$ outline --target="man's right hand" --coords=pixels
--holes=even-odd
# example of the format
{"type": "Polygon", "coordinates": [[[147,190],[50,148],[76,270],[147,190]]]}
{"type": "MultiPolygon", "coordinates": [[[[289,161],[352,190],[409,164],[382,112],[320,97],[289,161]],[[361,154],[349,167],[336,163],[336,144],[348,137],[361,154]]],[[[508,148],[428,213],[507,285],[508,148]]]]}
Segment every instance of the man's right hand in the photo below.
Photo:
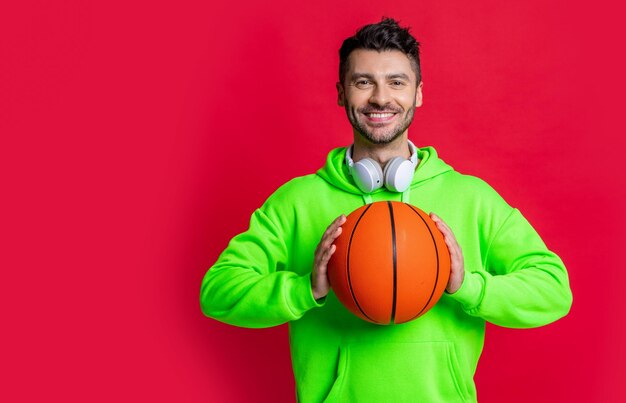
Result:
{"type": "Polygon", "coordinates": [[[322,238],[315,251],[314,265],[312,273],[312,289],[313,295],[316,300],[325,297],[328,293],[330,289],[330,284],[327,275],[327,265],[332,255],[335,251],[336,247],[333,243],[342,231],[341,225],[345,224],[346,216],[342,214],[332,222],[326,230],[322,238]]]}

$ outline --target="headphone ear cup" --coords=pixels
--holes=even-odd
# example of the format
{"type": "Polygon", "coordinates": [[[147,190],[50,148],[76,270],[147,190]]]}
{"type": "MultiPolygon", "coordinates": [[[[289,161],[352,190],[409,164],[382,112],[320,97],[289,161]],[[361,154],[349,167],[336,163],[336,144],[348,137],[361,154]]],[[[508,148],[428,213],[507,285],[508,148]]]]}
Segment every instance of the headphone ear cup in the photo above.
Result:
{"type": "Polygon", "coordinates": [[[383,175],[384,175],[384,182],[387,189],[394,192],[403,192],[408,189],[412,180],[414,173],[414,167],[412,162],[401,157],[395,157],[386,164],[383,175]]]}
{"type": "Polygon", "coordinates": [[[374,160],[370,158],[365,158],[355,163],[352,168],[352,175],[355,183],[359,189],[365,193],[370,193],[382,187],[383,185],[383,172],[379,164],[374,160]]]}

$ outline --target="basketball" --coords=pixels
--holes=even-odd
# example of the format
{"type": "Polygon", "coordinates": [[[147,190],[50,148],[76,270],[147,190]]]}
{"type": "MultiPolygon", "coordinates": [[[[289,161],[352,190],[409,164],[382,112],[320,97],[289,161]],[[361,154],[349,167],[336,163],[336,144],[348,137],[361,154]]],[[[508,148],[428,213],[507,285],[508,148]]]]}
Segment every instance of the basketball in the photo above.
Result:
{"type": "Polygon", "coordinates": [[[328,274],[331,287],[342,304],[353,313],[364,320],[381,325],[398,324],[410,321],[424,314],[437,303],[446,288],[450,274],[450,256],[442,234],[428,215],[417,207],[400,202],[384,201],[365,205],[348,215],[341,234],[335,241],[336,249],[328,264],[328,274]]]}

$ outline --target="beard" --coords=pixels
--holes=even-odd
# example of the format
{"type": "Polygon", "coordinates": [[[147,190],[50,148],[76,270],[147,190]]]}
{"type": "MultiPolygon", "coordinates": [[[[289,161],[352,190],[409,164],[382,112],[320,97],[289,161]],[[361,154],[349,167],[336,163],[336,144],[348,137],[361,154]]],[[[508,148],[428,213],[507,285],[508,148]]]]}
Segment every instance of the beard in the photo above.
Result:
{"type": "Polygon", "coordinates": [[[356,109],[349,109],[348,106],[345,107],[348,118],[354,130],[360,134],[364,138],[373,144],[388,144],[392,142],[402,135],[409,127],[413,120],[416,105],[414,105],[402,115],[403,109],[384,107],[383,108],[370,106],[356,109]],[[390,127],[383,127],[386,125],[381,125],[378,128],[369,126],[365,122],[362,114],[376,112],[384,112],[393,112],[401,116],[399,121],[394,125],[390,127]]]}

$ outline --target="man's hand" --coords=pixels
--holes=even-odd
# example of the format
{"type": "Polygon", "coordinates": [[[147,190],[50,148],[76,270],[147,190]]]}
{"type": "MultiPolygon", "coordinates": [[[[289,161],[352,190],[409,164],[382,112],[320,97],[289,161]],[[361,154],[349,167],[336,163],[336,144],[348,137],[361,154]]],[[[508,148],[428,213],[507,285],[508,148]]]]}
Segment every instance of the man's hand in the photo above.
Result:
{"type": "Polygon", "coordinates": [[[346,222],[346,215],[341,215],[332,222],[326,230],[322,238],[315,251],[314,265],[312,273],[312,287],[313,295],[316,300],[325,297],[328,293],[330,289],[330,284],[327,275],[327,265],[330,258],[335,251],[336,247],[333,243],[337,237],[341,234],[342,229],[341,226],[346,222]]]}
{"type": "Polygon", "coordinates": [[[446,289],[447,293],[454,293],[461,287],[464,277],[464,261],[462,251],[451,230],[443,220],[431,211],[430,216],[436,224],[438,229],[442,232],[446,244],[449,250],[451,259],[451,274],[446,289]]]}

